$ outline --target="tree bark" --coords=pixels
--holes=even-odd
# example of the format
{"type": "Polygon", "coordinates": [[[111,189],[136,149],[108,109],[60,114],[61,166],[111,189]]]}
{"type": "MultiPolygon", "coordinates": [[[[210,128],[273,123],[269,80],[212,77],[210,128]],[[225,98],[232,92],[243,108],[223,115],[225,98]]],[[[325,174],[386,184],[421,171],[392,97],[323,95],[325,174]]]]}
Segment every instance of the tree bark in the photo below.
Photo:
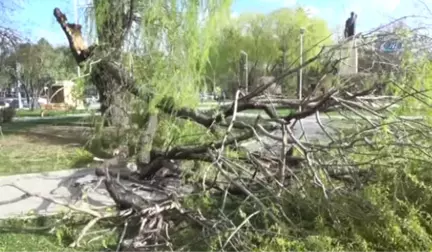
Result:
{"type": "Polygon", "coordinates": [[[97,64],[91,73],[91,81],[96,87],[99,93],[100,111],[110,125],[116,126],[125,127],[129,124],[129,118],[128,111],[130,110],[129,101],[130,92],[126,87],[127,85],[121,81],[123,77],[117,77],[124,75],[122,67],[117,67],[113,68],[111,60],[103,60],[97,64]]]}
{"type": "Polygon", "coordinates": [[[30,92],[32,97],[32,101],[30,105],[29,103],[30,107],[30,110],[33,111],[35,107],[35,94],[32,81],[30,83],[30,92]]]}
{"type": "Polygon", "coordinates": [[[68,39],[70,48],[78,65],[81,66],[86,62],[91,64],[91,72],[90,74],[91,80],[96,87],[100,95],[101,113],[111,125],[123,127],[129,125],[128,106],[130,99],[127,99],[130,93],[138,94],[134,81],[120,64],[116,63],[120,61],[121,56],[120,51],[126,27],[115,25],[110,17],[106,17],[103,24],[97,29],[101,42],[107,46],[94,46],[87,47],[83,42],[80,25],[67,22],[66,15],[61,12],[58,8],[54,8],[54,15],[68,39]],[[109,30],[111,24],[116,26],[110,28],[123,29],[121,30],[109,30]],[[107,34],[121,34],[121,36],[112,36],[107,34]]]}
{"type": "Polygon", "coordinates": [[[24,90],[24,92],[26,96],[27,103],[30,107],[30,94],[26,86],[27,85],[21,85],[21,86],[24,90]]]}
{"type": "Polygon", "coordinates": [[[159,119],[157,114],[150,114],[147,120],[147,124],[140,136],[138,141],[137,158],[136,162],[138,167],[140,171],[140,176],[145,177],[148,173],[150,169],[150,164],[152,160],[150,153],[151,153],[153,142],[154,137],[155,137],[158,126],[159,119]]]}

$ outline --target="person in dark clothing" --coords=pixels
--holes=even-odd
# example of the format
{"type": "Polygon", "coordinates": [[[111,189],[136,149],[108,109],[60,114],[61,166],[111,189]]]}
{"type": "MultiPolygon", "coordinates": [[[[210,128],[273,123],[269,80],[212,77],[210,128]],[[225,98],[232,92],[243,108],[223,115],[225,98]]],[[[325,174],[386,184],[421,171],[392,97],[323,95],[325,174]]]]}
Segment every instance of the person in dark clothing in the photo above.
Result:
{"type": "Polygon", "coordinates": [[[357,14],[356,14],[353,12],[351,12],[351,17],[346,20],[344,34],[345,38],[349,38],[353,36],[354,36],[355,32],[355,28],[356,24],[357,14]]]}

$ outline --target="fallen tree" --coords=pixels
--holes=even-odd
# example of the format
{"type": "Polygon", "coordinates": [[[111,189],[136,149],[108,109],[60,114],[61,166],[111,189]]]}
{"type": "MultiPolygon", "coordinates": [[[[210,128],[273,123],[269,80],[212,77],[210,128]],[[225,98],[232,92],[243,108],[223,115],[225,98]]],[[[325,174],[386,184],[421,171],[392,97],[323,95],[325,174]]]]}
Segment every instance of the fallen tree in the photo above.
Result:
{"type": "MultiPolygon", "coordinates": [[[[276,82],[296,72],[301,68],[323,57],[324,51],[305,61],[303,65],[289,70],[245,95],[238,91],[233,102],[228,106],[205,113],[178,105],[173,97],[167,95],[155,106],[163,113],[181,119],[186,119],[211,132],[215,140],[197,144],[171,146],[163,150],[155,148],[152,143],[160,121],[159,114],[146,114],[145,124],[139,137],[136,165],[139,169],[135,172],[109,169],[110,160],[105,162],[96,171],[117,208],[117,212],[109,214],[105,210],[81,210],[95,217],[84,229],[72,246],[78,246],[87,231],[97,222],[105,218],[118,218],[125,226],[119,234],[118,250],[148,250],[181,249],[172,245],[169,234],[176,234],[186,226],[198,233],[202,232],[204,237],[213,237],[216,245],[208,244],[207,248],[214,247],[223,250],[255,250],[263,241],[256,240],[259,234],[271,240],[272,234],[262,232],[281,222],[295,228],[304,224],[291,221],[314,204],[301,205],[300,199],[311,200],[315,197],[322,203],[326,223],[338,223],[337,201],[353,196],[377,177],[377,167],[385,166],[382,161],[391,159],[391,154],[376,155],[369,159],[358,161],[349,156],[358,149],[374,150],[395,144],[400,132],[410,126],[410,133],[415,135],[426,130],[429,126],[399,118],[393,121],[390,134],[383,138],[379,134],[388,116],[381,111],[388,109],[387,104],[375,107],[363,101],[365,97],[381,87],[382,83],[354,90],[350,84],[329,88],[320,94],[316,92],[323,83],[318,82],[308,96],[301,100],[290,100],[280,97],[262,96],[263,92],[276,82]],[[320,112],[342,107],[361,119],[357,124],[352,122],[354,117],[349,118],[351,128],[360,127],[358,131],[345,130],[345,135],[330,132],[321,122],[320,112]],[[302,119],[315,116],[316,122],[326,141],[310,141],[304,131],[297,137],[293,131],[297,124],[303,129],[302,119]],[[199,171],[184,169],[183,163],[189,160],[206,163],[213,171],[211,179],[206,173],[197,180],[187,180],[199,171]],[[260,109],[269,117],[265,120],[258,115],[251,124],[238,119],[238,113],[250,109],[260,109]],[[193,198],[193,192],[217,201],[211,203],[205,211],[199,207],[187,204],[187,199],[193,198]],[[265,151],[253,152],[243,146],[253,138],[265,151]],[[274,107],[296,109],[301,106],[302,110],[293,110],[287,115],[280,116],[274,107]],[[224,211],[241,212],[233,217],[228,217],[224,211]],[[273,140],[273,148],[267,148],[265,143],[273,140]],[[253,238],[248,237],[248,227],[252,227],[253,238]],[[257,220],[256,216],[260,216],[272,224],[257,220]],[[230,156],[230,150],[239,154],[234,158],[230,156]],[[371,119],[363,113],[375,116],[380,120],[371,119]],[[214,213],[213,207],[217,207],[220,213],[214,213]],[[284,206],[294,211],[285,211],[284,206]],[[368,165],[371,169],[361,169],[368,165]]],[[[116,116],[124,111],[108,112],[110,106],[128,107],[120,104],[126,101],[122,95],[128,93],[141,97],[137,84],[112,57],[105,57],[107,50],[98,46],[82,47],[80,25],[67,23],[67,17],[58,9],[54,9],[54,15],[68,38],[71,50],[79,64],[90,61],[89,75],[101,94],[102,112],[116,114],[112,120],[118,127],[128,121],[122,116],[116,116]]],[[[288,235],[300,235],[296,229],[291,227],[288,235]]],[[[297,247],[280,245],[277,249],[297,247]]],[[[408,96],[415,96],[417,92],[408,92],[408,96]]],[[[72,206],[67,206],[73,210],[82,211],[72,206]]]]}

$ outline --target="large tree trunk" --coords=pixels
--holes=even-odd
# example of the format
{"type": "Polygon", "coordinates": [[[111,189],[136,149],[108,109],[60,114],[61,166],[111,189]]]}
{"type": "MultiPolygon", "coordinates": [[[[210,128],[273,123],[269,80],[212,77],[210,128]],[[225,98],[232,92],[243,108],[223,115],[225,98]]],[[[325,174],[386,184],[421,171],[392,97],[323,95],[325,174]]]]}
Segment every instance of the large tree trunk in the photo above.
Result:
{"type": "MultiPolygon", "coordinates": [[[[111,61],[101,61],[91,73],[91,80],[97,89],[100,97],[99,101],[101,105],[101,114],[104,115],[109,124],[116,126],[126,127],[129,123],[128,111],[130,111],[129,101],[130,93],[129,91],[122,82],[122,78],[118,76],[117,72],[124,72],[124,70],[119,67],[113,68],[111,61]]],[[[124,73],[119,75],[125,75],[124,73]]]]}
{"type": "Polygon", "coordinates": [[[32,112],[35,108],[35,94],[32,82],[30,82],[30,91],[32,99],[32,101],[30,105],[30,109],[32,112]]]}
{"type": "Polygon", "coordinates": [[[134,13],[136,0],[122,1],[98,0],[93,1],[97,26],[96,29],[99,43],[107,46],[104,52],[105,58],[98,67],[98,71],[94,71],[91,76],[94,83],[99,91],[101,107],[101,111],[112,124],[119,126],[129,124],[128,115],[130,100],[128,87],[134,86],[133,81],[122,66],[115,62],[121,62],[121,49],[132,24],[132,17],[134,13]]]}
{"type": "Polygon", "coordinates": [[[27,103],[30,107],[30,94],[26,86],[27,85],[21,85],[21,86],[23,89],[26,96],[27,103]]]}
{"type": "MultiPolygon", "coordinates": [[[[91,80],[98,90],[100,97],[101,113],[107,120],[107,122],[116,126],[126,126],[129,122],[128,112],[129,110],[129,101],[128,96],[132,93],[136,95],[138,93],[133,79],[118,62],[120,62],[121,56],[121,48],[123,44],[124,38],[131,24],[131,20],[125,19],[119,19],[118,15],[125,15],[122,8],[113,3],[100,0],[102,1],[95,1],[96,12],[99,4],[105,8],[109,8],[108,12],[105,12],[103,17],[96,15],[98,26],[97,26],[99,41],[105,46],[93,46],[87,47],[81,33],[81,25],[71,23],[67,23],[67,18],[57,7],[54,11],[54,15],[61,26],[69,42],[69,46],[78,64],[82,66],[84,62],[92,60],[90,77],[91,75],[91,80]]],[[[133,5],[131,5],[130,10],[131,12],[133,5]]]]}

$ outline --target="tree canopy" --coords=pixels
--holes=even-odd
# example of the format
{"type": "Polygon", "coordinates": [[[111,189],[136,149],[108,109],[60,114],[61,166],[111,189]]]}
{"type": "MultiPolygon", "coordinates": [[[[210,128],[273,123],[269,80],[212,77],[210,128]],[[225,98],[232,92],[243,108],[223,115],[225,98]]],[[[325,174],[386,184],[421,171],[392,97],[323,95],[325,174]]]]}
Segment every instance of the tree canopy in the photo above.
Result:
{"type": "Polygon", "coordinates": [[[74,65],[73,59],[67,47],[60,47],[54,48],[46,39],[42,38],[35,44],[29,43],[23,43],[19,44],[5,55],[3,61],[3,65],[1,73],[2,77],[2,87],[15,87],[19,80],[28,98],[32,97],[36,99],[45,86],[49,86],[57,80],[66,80],[76,77],[76,69],[74,65]]]}
{"type": "MultiPolygon", "coordinates": [[[[209,64],[207,71],[207,80],[213,80],[217,76],[218,85],[225,85],[220,78],[224,76],[231,78],[238,72],[238,63],[241,51],[248,53],[249,63],[251,71],[260,71],[260,75],[275,75],[285,69],[299,66],[300,46],[300,32],[301,28],[305,28],[304,39],[304,51],[303,55],[304,59],[310,58],[318,53],[321,49],[321,47],[332,43],[331,37],[331,33],[326,22],[321,19],[308,16],[304,9],[300,8],[294,9],[282,8],[266,15],[257,13],[246,13],[231,19],[229,25],[223,28],[223,32],[211,49],[209,64]]],[[[318,61],[306,66],[305,70],[321,67],[318,61]]]]}

